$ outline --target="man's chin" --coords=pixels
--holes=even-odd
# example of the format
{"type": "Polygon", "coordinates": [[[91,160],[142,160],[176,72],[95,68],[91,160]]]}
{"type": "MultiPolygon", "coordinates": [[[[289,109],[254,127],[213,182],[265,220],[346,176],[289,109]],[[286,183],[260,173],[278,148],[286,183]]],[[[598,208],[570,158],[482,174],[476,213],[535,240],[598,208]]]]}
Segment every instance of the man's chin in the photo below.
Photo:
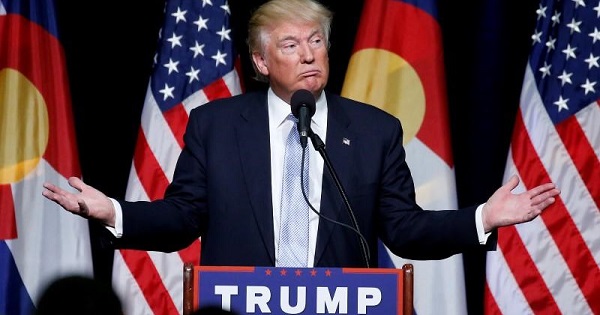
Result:
{"type": "Polygon", "coordinates": [[[300,85],[298,89],[305,89],[311,92],[315,95],[316,95],[320,94],[323,89],[325,85],[320,81],[321,80],[312,82],[309,80],[304,80],[300,85]]]}

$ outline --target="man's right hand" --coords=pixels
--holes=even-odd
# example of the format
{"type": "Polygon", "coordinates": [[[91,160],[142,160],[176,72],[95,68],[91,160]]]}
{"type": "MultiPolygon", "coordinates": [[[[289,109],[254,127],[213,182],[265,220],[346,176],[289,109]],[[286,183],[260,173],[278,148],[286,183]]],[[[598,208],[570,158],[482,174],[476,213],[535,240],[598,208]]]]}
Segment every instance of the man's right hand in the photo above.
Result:
{"type": "Polygon", "coordinates": [[[76,177],[70,177],[68,180],[69,185],[76,189],[79,193],[72,193],[57,186],[50,183],[44,183],[43,187],[45,188],[41,195],[58,204],[66,210],[70,212],[81,216],[85,218],[92,218],[100,221],[104,224],[109,226],[114,227],[115,223],[115,210],[111,201],[105,194],[94,188],[86,184],[80,179],[76,177]]]}

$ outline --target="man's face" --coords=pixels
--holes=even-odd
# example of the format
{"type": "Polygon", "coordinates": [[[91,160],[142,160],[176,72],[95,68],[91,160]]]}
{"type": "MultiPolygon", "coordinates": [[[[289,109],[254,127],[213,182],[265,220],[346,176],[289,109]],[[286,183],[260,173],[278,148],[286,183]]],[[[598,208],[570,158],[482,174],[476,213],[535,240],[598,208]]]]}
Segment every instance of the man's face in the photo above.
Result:
{"type": "Polygon", "coordinates": [[[266,30],[262,45],[263,51],[253,53],[252,57],[258,70],[262,74],[268,77],[270,85],[276,95],[289,103],[292,94],[299,89],[305,89],[310,91],[316,96],[321,93],[327,83],[329,71],[327,44],[325,37],[318,23],[281,22],[266,30]]]}

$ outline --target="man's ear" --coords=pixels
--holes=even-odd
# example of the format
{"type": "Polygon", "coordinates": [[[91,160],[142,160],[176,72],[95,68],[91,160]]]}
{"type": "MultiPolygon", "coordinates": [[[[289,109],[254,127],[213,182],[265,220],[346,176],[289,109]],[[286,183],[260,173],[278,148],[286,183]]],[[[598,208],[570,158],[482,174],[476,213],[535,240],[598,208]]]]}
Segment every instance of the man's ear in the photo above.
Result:
{"type": "Polygon", "coordinates": [[[258,72],[264,76],[268,76],[269,72],[268,69],[266,62],[262,55],[258,52],[253,52],[252,55],[252,59],[255,67],[258,72]]]}

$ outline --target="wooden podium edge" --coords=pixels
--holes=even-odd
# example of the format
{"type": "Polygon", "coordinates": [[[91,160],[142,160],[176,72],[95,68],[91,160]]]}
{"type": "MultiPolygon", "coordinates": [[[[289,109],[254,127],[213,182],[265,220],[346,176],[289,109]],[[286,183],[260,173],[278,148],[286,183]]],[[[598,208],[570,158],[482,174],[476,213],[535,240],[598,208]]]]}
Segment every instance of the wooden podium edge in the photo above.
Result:
{"type": "Polygon", "coordinates": [[[194,284],[194,265],[191,263],[185,263],[183,269],[184,274],[183,285],[183,294],[184,298],[183,309],[183,315],[191,315],[194,310],[193,299],[194,301],[194,292],[193,288],[194,284]]]}
{"type": "Polygon", "coordinates": [[[412,264],[404,264],[402,268],[404,276],[403,281],[404,281],[403,300],[403,315],[413,315],[413,297],[414,275],[414,270],[412,264]]]}

